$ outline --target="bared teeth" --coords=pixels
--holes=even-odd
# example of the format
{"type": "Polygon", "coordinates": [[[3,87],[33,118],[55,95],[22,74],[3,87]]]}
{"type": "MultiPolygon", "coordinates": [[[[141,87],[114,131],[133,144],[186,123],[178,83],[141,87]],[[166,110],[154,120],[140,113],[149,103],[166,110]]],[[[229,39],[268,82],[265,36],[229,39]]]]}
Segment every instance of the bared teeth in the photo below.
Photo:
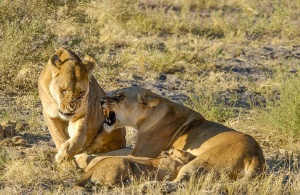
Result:
{"type": "Polygon", "coordinates": [[[112,122],[111,119],[108,118],[104,121],[109,124],[109,125],[113,123],[112,122]]]}
{"type": "Polygon", "coordinates": [[[109,125],[110,126],[114,124],[116,120],[116,118],[115,113],[110,111],[108,114],[108,116],[105,120],[105,123],[109,125]]]}
{"type": "Polygon", "coordinates": [[[108,111],[104,109],[102,110],[104,115],[104,116],[108,116],[108,111]]]}

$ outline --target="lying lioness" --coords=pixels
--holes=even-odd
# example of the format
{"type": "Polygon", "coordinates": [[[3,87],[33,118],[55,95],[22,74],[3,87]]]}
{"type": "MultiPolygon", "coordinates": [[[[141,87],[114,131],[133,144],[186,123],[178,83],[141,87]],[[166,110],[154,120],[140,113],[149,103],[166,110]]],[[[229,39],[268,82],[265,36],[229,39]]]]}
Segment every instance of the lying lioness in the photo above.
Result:
{"type": "MultiPolygon", "coordinates": [[[[120,186],[128,181],[133,177],[139,180],[142,176],[147,179],[160,181],[167,180],[171,180],[175,179],[178,172],[181,168],[184,165],[195,158],[195,156],[187,152],[181,150],[175,149],[171,149],[168,151],[162,152],[158,158],[147,158],[143,157],[123,156],[98,157],[93,159],[88,166],[85,171],[86,173],[81,181],[80,181],[75,185],[85,187],[87,183],[91,182],[96,184],[100,184],[105,187],[120,186]]],[[[89,154],[84,157],[89,158],[89,154]]]]}
{"type": "Polygon", "coordinates": [[[117,128],[128,126],[134,126],[137,130],[137,138],[136,143],[133,149],[132,156],[141,157],[156,157],[163,151],[172,148],[183,150],[197,156],[196,158],[181,168],[173,184],[187,180],[194,174],[199,174],[214,169],[221,170],[227,173],[231,178],[235,179],[242,176],[248,178],[262,172],[264,168],[265,161],[262,150],[256,141],[250,136],[214,122],[206,120],[203,116],[195,111],[180,104],[175,103],[169,100],[142,88],[131,87],[116,91],[113,95],[107,97],[101,100],[104,113],[108,116],[104,125],[104,129],[109,132],[117,128]]]}

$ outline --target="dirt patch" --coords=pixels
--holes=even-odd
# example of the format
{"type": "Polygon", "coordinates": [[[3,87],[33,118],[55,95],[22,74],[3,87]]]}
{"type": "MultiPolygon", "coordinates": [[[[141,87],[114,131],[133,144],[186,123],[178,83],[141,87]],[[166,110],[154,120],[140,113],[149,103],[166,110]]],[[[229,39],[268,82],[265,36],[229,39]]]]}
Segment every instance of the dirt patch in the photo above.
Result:
{"type": "Polygon", "coordinates": [[[1,141],[1,144],[4,146],[14,147],[15,146],[25,146],[23,147],[27,146],[28,142],[25,140],[20,136],[15,136],[11,138],[7,138],[1,141]]]}
{"type": "Polygon", "coordinates": [[[16,146],[21,146],[25,147],[28,146],[28,141],[23,138],[22,136],[18,135],[19,130],[20,131],[23,131],[28,124],[24,123],[19,123],[11,121],[4,121],[0,126],[0,144],[3,146],[13,147],[16,146]]]}
{"type": "MultiPolygon", "coordinates": [[[[289,75],[293,75],[298,73],[300,58],[300,46],[295,45],[290,47],[269,45],[263,46],[258,48],[246,46],[230,45],[220,46],[218,57],[211,59],[204,59],[204,63],[208,63],[213,64],[206,68],[194,67],[190,67],[186,64],[179,65],[175,65],[164,71],[154,73],[148,72],[146,73],[137,69],[125,70],[118,75],[113,81],[116,88],[121,88],[131,86],[139,86],[149,89],[153,92],[171,99],[177,102],[184,102],[190,99],[190,96],[200,91],[205,91],[204,86],[210,87],[217,89],[216,96],[217,102],[221,102],[226,106],[233,107],[237,109],[243,108],[249,110],[253,105],[261,107],[265,107],[266,103],[266,96],[257,88],[264,87],[273,87],[273,96],[274,100],[279,99],[280,95],[273,86],[268,86],[268,80],[274,79],[274,75],[277,71],[281,71],[285,74],[289,75]],[[191,76],[185,78],[185,75],[193,75],[193,80],[191,76]]],[[[99,83],[108,91],[115,88],[113,88],[105,83],[99,83]]]]}

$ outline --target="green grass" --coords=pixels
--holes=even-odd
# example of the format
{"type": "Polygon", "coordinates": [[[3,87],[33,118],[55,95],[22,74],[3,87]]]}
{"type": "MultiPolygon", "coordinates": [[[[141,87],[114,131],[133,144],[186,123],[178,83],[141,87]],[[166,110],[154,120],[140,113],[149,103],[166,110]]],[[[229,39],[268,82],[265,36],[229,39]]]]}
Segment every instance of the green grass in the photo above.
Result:
{"type": "MultiPolygon", "coordinates": [[[[202,114],[206,119],[214,121],[223,123],[235,117],[239,114],[233,107],[226,106],[223,100],[219,99],[217,99],[218,95],[217,93],[212,92],[208,93],[208,91],[203,91],[199,93],[199,92],[192,96],[191,99],[192,104],[190,107],[194,110],[202,114]]],[[[186,104],[189,105],[189,103],[186,104]]]]}
{"type": "Polygon", "coordinates": [[[48,19],[54,16],[53,13],[54,6],[47,2],[41,3],[38,1],[29,1],[16,0],[18,1],[8,2],[4,1],[0,3],[0,13],[1,17],[0,24],[1,25],[0,42],[1,46],[0,51],[1,54],[0,59],[0,74],[5,76],[0,78],[0,89],[5,90],[27,90],[25,91],[36,89],[36,82],[37,76],[40,71],[39,64],[38,63],[47,59],[50,53],[46,51],[53,49],[52,43],[51,39],[53,35],[49,33],[49,26],[46,24],[48,19]]]}
{"type": "Polygon", "coordinates": [[[290,76],[290,78],[286,78],[281,82],[279,87],[280,99],[276,100],[270,99],[268,103],[268,110],[262,111],[261,115],[263,123],[264,123],[271,128],[275,130],[280,132],[285,133],[293,137],[299,137],[300,133],[300,90],[299,86],[300,84],[300,80],[298,76],[290,76]]]}

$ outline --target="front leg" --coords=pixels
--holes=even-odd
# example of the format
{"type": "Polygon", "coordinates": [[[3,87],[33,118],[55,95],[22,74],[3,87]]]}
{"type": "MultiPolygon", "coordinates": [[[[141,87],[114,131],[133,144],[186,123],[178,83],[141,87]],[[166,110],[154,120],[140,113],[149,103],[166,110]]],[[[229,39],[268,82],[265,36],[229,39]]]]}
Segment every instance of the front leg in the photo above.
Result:
{"type": "Polygon", "coordinates": [[[57,118],[53,118],[49,117],[47,113],[44,112],[44,117],[48,128],[52,138],[55,144],[57,150],[59,150],[62,144],[68,140],[69,138],[68,134],[67,133],[68,122],[61,120],[63,119],[57,118]]]}
{"type": "Polygon", "coordinates": [[[99,153],[103,153],[127,147],[126,146],[126,133],[125,128],[118,128],[120,129],[116,129],[108,133],[107,131],[103,130],[102,130],[92,142],[85,150],[88,154],[99,153]]]}
{"type": "Polygon", "coordinates": [[[86,121],[85,117],[81,117],[75,121],[71,121],[69,122],[68,131],[70,137],[66,142],[62,144],[55,158],[58,163],[60,163],[65,160],[70,160],[74,155],[78,154],[83,147],[85,142],[87,138],[86,133],[86,128],[85,121],[86,121]]]}

